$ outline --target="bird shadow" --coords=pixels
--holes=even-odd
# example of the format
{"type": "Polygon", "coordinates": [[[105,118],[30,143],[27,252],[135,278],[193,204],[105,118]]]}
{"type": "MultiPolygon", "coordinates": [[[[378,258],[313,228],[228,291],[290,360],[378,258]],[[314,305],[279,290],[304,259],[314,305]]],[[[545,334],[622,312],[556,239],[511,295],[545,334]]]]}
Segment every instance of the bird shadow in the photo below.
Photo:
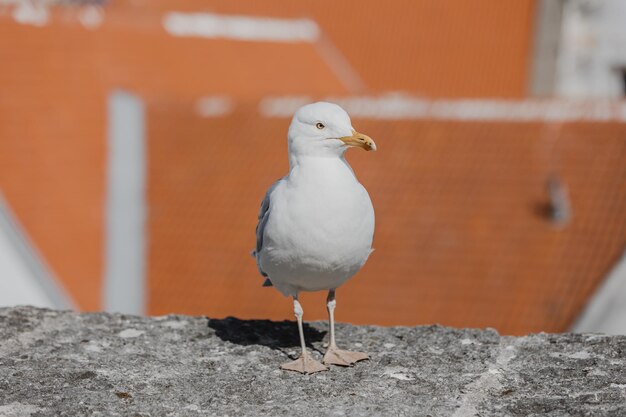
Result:
{"type": "MultiPolygon", "coordinates": [[[[223,319],[209,319],[208,327],[215,330],[215,335],[222,340],[243,346],[256,345],[266,346],[285,353],[285,349],[300,346],[299,336],[296,323],[291,321],[249,320],[244,320],[233,317],[227,317],[223,319]]],[[[319,352],[320,351],[311,344],[322,341],[327,332],[318,330],[306,323],[303,323],[304,336],[308,347],[319,352]]]]}

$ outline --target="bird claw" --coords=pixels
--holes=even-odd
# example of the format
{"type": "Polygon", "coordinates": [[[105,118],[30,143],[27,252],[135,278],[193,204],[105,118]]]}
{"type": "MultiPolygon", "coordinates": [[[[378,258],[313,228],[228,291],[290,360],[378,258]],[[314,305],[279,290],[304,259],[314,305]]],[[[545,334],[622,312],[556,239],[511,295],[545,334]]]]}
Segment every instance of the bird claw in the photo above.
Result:
{"type": "Polygon", "coordinates": [[[328,367],[324,365],[318,361],[312,358],[308,353],[303,353],[299,358],[294,361],[289,362],[285,363],[280,366],[281,369],[299,372],[305,374],[310,374],[314,373],[328,370],[328,367]]]}
{"type": "Polygon", "coordinates": [[[369,359],[369,355],[365,353],[361,352],[356,352],[338,349],[337,347],[330,347],[325,354],[323,359],[323,363],[329,365],[347,366],[351,366],[358,361],[365,360],[369,359]]]}

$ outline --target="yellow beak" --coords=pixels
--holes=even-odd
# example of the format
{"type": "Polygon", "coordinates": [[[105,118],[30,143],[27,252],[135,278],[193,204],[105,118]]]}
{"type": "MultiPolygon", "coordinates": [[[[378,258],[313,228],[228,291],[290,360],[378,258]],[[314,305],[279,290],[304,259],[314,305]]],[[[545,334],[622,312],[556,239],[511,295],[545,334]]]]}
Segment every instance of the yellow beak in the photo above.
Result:
{"type": "Polygon", "coordinates": [[[376,145],[372,139],[368,136],[364,134],[360,133],[353,130],[352,136],[348,136],[339,138],[339,140],[343,141],[346,145],[353,147],[359,147],[367,151],[371,150],[376,151],[376,145]]]}

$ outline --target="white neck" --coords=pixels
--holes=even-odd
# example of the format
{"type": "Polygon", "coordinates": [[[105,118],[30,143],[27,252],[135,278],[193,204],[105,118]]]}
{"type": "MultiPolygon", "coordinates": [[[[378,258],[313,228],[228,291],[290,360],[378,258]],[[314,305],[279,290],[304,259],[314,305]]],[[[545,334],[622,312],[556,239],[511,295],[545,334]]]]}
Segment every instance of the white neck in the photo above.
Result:
{"type": "Polygon", "coordinates": [[[314,156],[294,155],[290,154],[290,176],[300,176],[313,177],[322,182],[331,181],[329,182],[347,180],[350,182],[358,181],[351,167],[342,153],[342,156],[314,156]]]}

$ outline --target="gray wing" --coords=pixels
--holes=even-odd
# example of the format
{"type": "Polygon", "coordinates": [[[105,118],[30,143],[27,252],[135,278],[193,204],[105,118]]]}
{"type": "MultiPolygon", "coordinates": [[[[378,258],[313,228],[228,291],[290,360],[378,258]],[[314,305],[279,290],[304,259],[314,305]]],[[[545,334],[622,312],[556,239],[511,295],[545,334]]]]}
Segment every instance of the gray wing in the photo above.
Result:
{"type": "Polygon", "coordinates": [[[261,204],[258,217],[258,221],[256,229],[256,247],[252,254],[256,259],[258,270],[262,276],[267,278],[266,279],[262,286],[272,286],[272,284],[267,273],[262,270],[259,261],[259,254],[263,247],[264,230],[270,215],[271,205],[271,194],[281,180],[274,183],[268,190],[261,204]]]}

